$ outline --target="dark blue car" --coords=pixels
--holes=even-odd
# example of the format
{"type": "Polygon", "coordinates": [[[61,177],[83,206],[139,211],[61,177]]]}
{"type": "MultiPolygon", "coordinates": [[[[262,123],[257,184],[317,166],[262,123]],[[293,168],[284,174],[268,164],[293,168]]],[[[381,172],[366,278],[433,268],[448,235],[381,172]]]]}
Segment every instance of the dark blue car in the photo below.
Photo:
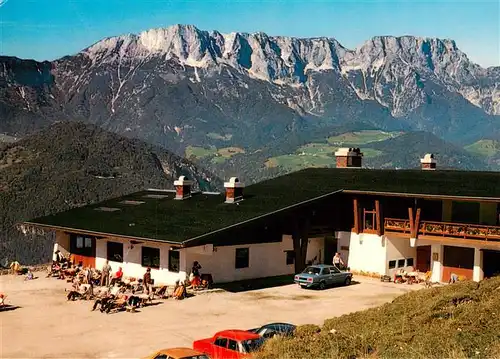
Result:
{"type": "Polygon", "coordinates": [[[258,334],[263,337],[267,339],[277,336],[291,336],[294,334],[296,327],[295,325],[288,323],[271,323],[258,328],[251,329],[248,331],[258,334]]]}

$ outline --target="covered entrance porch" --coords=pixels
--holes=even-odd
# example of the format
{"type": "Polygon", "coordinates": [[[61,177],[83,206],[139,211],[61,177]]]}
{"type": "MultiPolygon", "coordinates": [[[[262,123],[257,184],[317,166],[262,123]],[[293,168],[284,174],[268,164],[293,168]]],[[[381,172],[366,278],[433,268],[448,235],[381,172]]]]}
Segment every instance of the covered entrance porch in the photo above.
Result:
{"type": "Polygon", "coordinates": [[[432,272],[432,282],[449,282],[452,273],[466,278],[470,280],[479,281],[485,278],[500,274],[500,242],[487,241],[467,240],[465,239],[459,240],[452,238],[439,238],[427,236],[420,236],[416,242],[417,248],[416,268],[422,272],[429,267],[432,272]]]}

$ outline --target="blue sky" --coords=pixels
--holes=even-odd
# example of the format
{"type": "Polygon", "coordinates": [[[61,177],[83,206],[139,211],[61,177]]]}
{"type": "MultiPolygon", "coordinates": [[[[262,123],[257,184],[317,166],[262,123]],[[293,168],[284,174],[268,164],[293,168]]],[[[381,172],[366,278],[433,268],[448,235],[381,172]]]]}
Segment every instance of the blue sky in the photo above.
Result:
{"type": "Polygon", "coordinates": [[[454,39],[459,47],[474,61],[484,66],[500,65],[500,0],[439,0],[431,1],[387,0],[383,1],[367,0],[362,1],[310,0],[196,0],[0,0],[0,54],[40,60],[51,59],[74,53],[105,37],[129,33],[136,33],[150,28],[164,27],[178,23],[194,25],[203,30],[218,30],[222,32],[243,31],[248,32],[263,31],[271,35],[284,35],[304,37],[317,36],[334,37],[349,49],[358,46],[375,35],[411,35],[448,38],[454,39]]]}

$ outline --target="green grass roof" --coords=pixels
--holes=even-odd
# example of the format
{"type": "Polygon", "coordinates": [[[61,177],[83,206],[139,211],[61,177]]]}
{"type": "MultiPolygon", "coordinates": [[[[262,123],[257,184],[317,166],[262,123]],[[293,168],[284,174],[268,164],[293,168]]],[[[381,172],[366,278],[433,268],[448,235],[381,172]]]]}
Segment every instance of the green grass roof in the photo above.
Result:
{"type": "Polygon", "coordinates": [[[352,190],[414,194],[469,197],[487,197],[500,199],[500,172],[431,171],[413,170],[324,169],[306,169],[249,186],[244,189],[244,200],[238,204],[225,204],[225,194],[195,194],[192,198],[181,201],[174,200],[175,192],[144,191],[32,220],[28,223],[69,228],[127,236],[155,239],[175,243],[181,243],[193,238],[273,212],[330,193],[341,190],[352,190]],[[121,209],[116,211],[99,211],[98,207],[117,208],[121,209]],[[145,202],[137,205],[120,203],[126,200],[145,202]],[[166,195],[166,198],[145,198],[150,194],[166,195]]]}

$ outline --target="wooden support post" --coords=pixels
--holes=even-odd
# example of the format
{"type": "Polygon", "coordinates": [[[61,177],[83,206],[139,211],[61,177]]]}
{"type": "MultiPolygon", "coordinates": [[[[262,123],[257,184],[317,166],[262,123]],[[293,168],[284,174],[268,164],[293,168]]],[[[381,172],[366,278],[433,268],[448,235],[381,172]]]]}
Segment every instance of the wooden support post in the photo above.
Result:
{"type": "Polygon", "coordinates": [[[379,200],[376,200],[375,203],[376,217],[377,235],[379,236],[383,235],[384,231],[384,223],[382,219],[381,209],[379,200]]]}
{"type": "Polygon", "coordinates": [[[300,231],[297,217],[293,220],[295,221],[295,225],[292,234],[293,247],[295,256],[294,258],[295,272],[295,273],[299,273],[301,269],[300,270],[302,260],[301,256],[300,243],[300,231]]]}
{"type": "Polygon", "coordinates": [[[409,215],[410,229],[410,237],[413,237],[414,231],[414,223],[413,208],[409,207],[408,210],[409,215]]]}
{"type": "Polygon", "coordinates": [[[353,201],[353,206],[354,224],[354,232],[357,234],[361,233],[360,232],[360,228],[359,203],[357,198],[354,198],[353,201]]]}
{"type": "Polygon", "coordinates": [[[293,244],[295,256],[295,272],[298,273],[304,269],[306,264],[308,244],[309,240],[308,236],[310,231],[311,224],[309,218],[304,219],[294,218],[295,223],[294,228],[292,235],[293,244]]]}
{"type": "Polygon", "coordinates": [[[307,252],[309,240],[310,225],[310,220],[311,219],[307,218],[301,223],[300,232],[300,242],[301,260],[302,258],[300,271],[304,270],[306,265],[307,256],[307,252]]]}
{"type": "Polygon", "coordinates": [[[416,214],[414,225],[414,233],[413,237],[416,238],[418,238],[418,234],[419,230],[420,220],[421,208],[418,208],[416,214]]]}

